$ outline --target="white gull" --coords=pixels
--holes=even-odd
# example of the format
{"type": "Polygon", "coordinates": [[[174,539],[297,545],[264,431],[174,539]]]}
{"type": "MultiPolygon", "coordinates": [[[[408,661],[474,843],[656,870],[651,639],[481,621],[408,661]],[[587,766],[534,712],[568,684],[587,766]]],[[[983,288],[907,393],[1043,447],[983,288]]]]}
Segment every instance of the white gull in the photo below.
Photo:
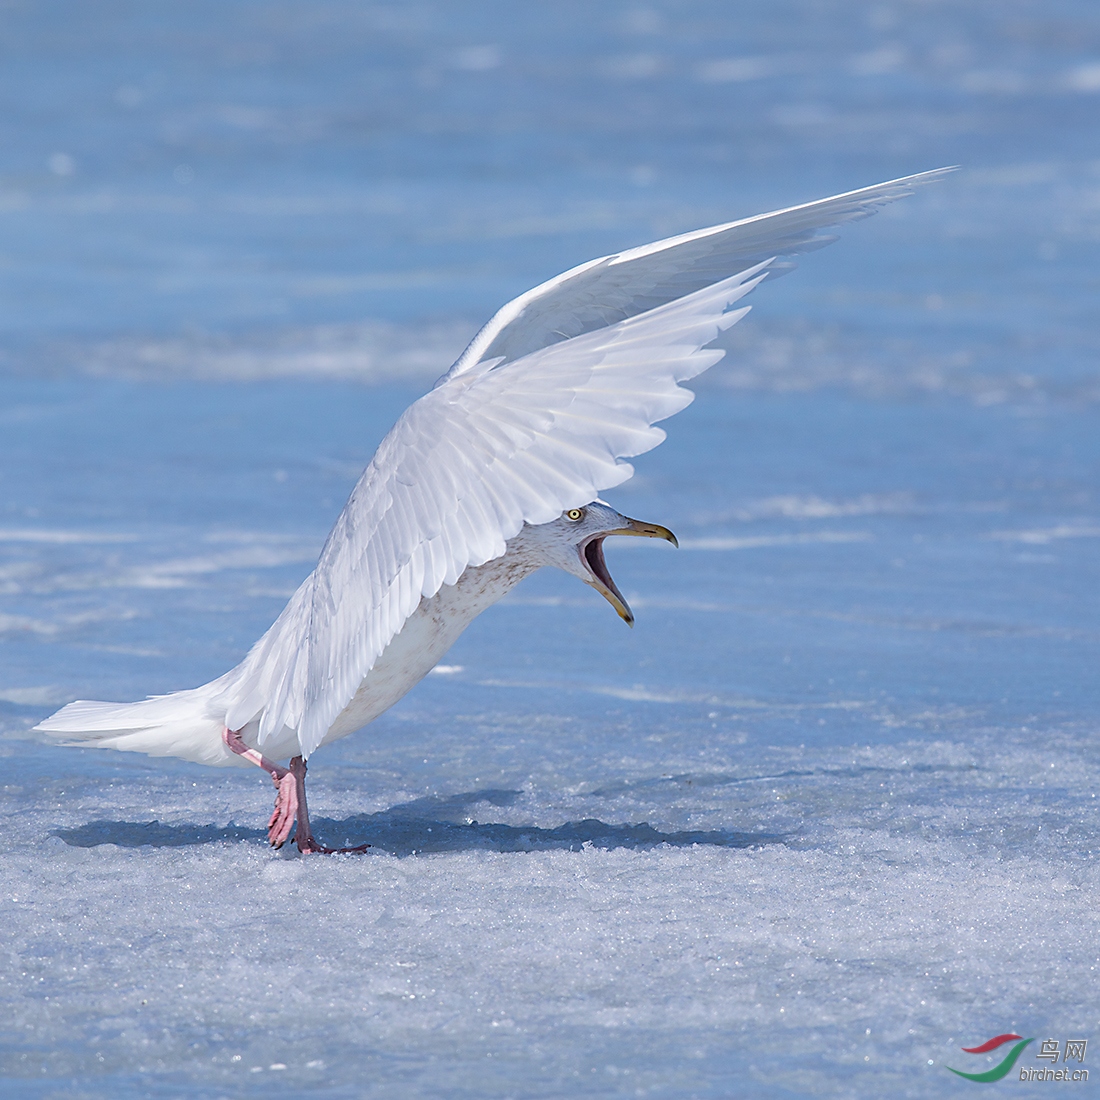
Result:
{"type": "Polygon", "coordinates": [[[791,266],[782,259],[831,242],[819,230],[868,215],[950,170],[943,168],[751,218],[695,231],[581,264],[502,306],[433,389],[409,407],[379,446],[326,540],[318,563],[275,622],[236,668],[202,687],[126,704],[76,700],[35,728],[73,744],[175,756],[211,765],[256,764],[271,774],[278,790],[268,840],[280,848],[296,823],[295,842],[302,852],[328,851],[312,837],[305,800],[306,759],[319,747],[362,728],[400,699],[437,664],[471,620],[544,565],[560,567],[599,591],[629,624],[634,618],[603,563],[602,542],[610,534],[676,539],[666,528],[629,519],[598,498],[599,492],[627,481],[634,469],[625,459],[649,451],[666,437],[655,424],[688,406],[694,395],[680,385],[715,364],[725,352],[707,346],[749,311],[732,307],[763,281],[791,266]]]}

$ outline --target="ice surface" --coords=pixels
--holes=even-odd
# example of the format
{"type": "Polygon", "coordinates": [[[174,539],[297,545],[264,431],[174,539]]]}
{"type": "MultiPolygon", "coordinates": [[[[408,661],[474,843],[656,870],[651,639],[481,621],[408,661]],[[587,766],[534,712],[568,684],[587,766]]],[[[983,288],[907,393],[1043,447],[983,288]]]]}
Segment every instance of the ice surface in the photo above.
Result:
{"type": "Polygon", "coordinates": [[[0,131],[0,746],[6,849],[0,860],[0,1092],[11,1097],[284,1096],[352,1097],[938,1097],[974,1087],[946,1072],[996,1063],[958,1050],[1004,1032],[1099,1040],[1100,521],[1096,285],[1100,23],[1085,2],[583,6],[325,4],[314,8],[197,2],[185,6],[46,3],[3,11],[0,131]],[[968,170],[859,226],[758,295],[753,315],[727,335],[730,353],[612,503],[677,531],[682,546],[609,542],[608,563],[639,619],[629,632],[596,595],[565,576],[537,575],[473,625],[432,677],[369,729],[310,760],[311,804],[322,840],[373,844],[368,856],[302,860],[262,843],[273,791],[263,775],[41,744],[28,727],[70,698],[130,699],[202,683],[235,663],[307,571],[349,489],[387,427],[503,299],[580,260],[678,231],[955,161],[968,170]]]}

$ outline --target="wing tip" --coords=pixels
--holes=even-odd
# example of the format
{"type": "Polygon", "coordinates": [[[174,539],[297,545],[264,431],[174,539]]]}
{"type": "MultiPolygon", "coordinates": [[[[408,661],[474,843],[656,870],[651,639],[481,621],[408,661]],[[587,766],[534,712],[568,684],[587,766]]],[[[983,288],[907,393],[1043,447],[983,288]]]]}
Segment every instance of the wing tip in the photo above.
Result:
{"type": "Polygon", "coordinates": [[[916,188],[939,182],[947,176],[962,169],[957,164],[929,170],[885,181],[820,199],[753,216],[715,229],[730,228],[817,209],[828,209],[829,215],[813,227],[813,232],[870,216],[880,207],[913,194],[916,188]]]}
{"type": "MultiPolygon", "coordinates": [[[[804,205],[813,206],[846,201],[858,203],[857,209],[870,205],[878,206],[890,203],[913,194],[916,188],[939,182],[947,176],[961,169],[959,165],[952,165],[929,170],[897,178],[839,194],[827,199],[804,205]]],[[[874,212],[870,210],[863,210],[868,214],[874,212]]]]}
{"type": "Polygon", "coordinates": [[[919,185],[934,182],[950,174],[960,170],[962,166],[957,164],[944,166],[915,173],[884,182],[877,186],[883,186],[904,184],[919,185]]]}

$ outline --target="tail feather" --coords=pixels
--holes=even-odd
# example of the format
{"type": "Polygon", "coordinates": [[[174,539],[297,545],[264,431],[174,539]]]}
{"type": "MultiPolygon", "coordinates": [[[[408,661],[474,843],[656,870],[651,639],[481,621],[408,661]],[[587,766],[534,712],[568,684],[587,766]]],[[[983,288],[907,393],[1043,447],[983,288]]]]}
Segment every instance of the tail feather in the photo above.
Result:
{"type": "Polygon", "coordinates": [[[211,692],[204,687],[126,704],[81,700],[69,704],[36,726],[36,730],[58,739],[69,745],[143,752],[155,756],[175,756],[209,765],[222,766],[243,763],[223,743],[224,703],[220,713],[211,692]]]}

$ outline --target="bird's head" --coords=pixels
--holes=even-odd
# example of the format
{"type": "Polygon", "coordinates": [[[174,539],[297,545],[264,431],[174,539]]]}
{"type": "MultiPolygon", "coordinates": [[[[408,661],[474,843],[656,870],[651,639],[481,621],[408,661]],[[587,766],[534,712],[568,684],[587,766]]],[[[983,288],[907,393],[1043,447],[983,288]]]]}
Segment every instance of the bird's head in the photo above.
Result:
{"type": "Polygon", "coordinates": [[[603,552],[604,538],[614,535],[659,538],[678,545],[675,535],[665,527],[628,518],[598,499],[584,506],[567,510],[556,520],[538,526],[540,549],[547,563],[569,572],[600,592],[628,625],[633,625],[634,616],[608,571],[603,552]]]}

